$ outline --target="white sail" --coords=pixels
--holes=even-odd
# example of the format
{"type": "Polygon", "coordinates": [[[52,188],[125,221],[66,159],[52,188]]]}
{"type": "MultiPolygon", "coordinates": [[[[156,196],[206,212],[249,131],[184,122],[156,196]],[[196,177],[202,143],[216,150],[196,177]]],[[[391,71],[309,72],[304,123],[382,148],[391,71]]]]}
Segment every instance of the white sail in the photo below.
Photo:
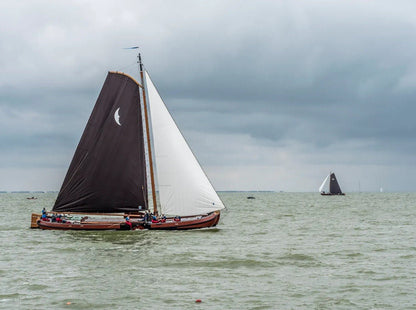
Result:
{"type": "Polygon", "coordinates": [[[146,79],[153,136],[153,140],[160,200],[161,208],[161,213],[168,215],[177,215],[182,216],[203,214],[224,208],[223,204],[186,142],[167,109],[157,90],[153,84],[147,72],[146,73],[146,79]]]}
{"type": "MultiPolygon", "coordinates": [[[[319,192],[322,192],[324,188],[324,187],[326,184],[330,175],[330,173],[325,179],[319,188],[319,192]]],[[[327,189],[326,187],[327,190],[324,192],[329,192],[329,184],[327,189]]]]}

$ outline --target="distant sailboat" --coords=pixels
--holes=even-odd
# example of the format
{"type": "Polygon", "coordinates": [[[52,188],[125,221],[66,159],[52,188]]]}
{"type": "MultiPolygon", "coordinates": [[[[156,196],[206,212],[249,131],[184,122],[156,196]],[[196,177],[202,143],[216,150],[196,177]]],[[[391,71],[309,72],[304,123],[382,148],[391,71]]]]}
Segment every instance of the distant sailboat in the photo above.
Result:
{"type": "Polygon", "coordinates": [[[346,194],[342,192],[336,177],[334,173],[331,172],[324,180],[319,189],[319,192],[323,195],[344,195],[346,194]]]}
{"type": "Polygon", "coordinates": [[[109,72],[90,118],[72,161],[51,213],[56,214],[102,214],[106,216],[118,214],[122,218],[109,220],[91,219],[85,216],[82,221],[63,220],[57,221],[41,220],[35,221],[41,229],[79,229],[83,230],[132,229],[192,229],[216,226],[220,217],[220,211],[224,206],[172,118],[149,76],[143,67],[139,53],[139,61],[141,84],[126,74],[118,72],[109,72]],[[155,162],[159,188],[158,193],[160,204],[156,201],[155,173],[153,169],[153,158],[155,162]],[[148,199],[148,180],[153,200],[153,214],[150,214],[148,199]]]}

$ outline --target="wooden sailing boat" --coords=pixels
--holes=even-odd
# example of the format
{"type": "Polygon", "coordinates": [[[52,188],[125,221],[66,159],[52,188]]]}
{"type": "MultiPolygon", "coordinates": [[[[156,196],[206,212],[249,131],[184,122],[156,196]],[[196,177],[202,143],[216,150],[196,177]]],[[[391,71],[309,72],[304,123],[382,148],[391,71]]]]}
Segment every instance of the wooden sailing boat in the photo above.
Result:
{"type": "Polygon", "coordinates": [[[323,195],[344,195],[346,194],[342,192],[334,172],[331,172],[324,180],[319,189],[319,192],[323,195]]]}
{"type": "Polygon", "coordinates": [[[109,72],[75,153],[62,186],[52,210],[54,214],[85,213],[92,215],[99,213],[107,215],[116,214],[120,217],[115,219],[89,218],[79,221],[52,222],[47,220],[36,221],[41,229],[127,229],[131,228],[164,229],[190,229],[216,226],[220,217],[220,211],[224,206],[180,132],[149,76],[144,70],[140,54],[138,54],[141,84],[128,75],[118,72],[109,72]],[[156,166],[160,204],[157,205],[153,158],[156,166]],[[150,179],[153,214],[150,214],[148,199],[148,174],[150,179]],[[132,218],[127,227],[123,215],[132,218]],[[155,216],[164,215],[160,220],[155,216]]]}

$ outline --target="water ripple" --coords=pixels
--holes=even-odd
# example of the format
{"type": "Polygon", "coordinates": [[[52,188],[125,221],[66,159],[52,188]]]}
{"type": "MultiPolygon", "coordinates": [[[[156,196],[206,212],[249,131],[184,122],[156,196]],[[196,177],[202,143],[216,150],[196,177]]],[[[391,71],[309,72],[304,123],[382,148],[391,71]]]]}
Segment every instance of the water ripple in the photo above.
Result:
{"type": "Polygon", "coordinates": [[[0,309],[45,309],[45,299],[49,309],[196,309],[366,309],[416,309],[415,285],[416,277],[412,271],[416,266],[416,224],[415,194],[355,194],[329,199],[316,193],[224,193],[220,195],[228,207],[216,229],[168,232],[142,231],[104,232],[48,231],[28,229],[30,213],[52,205],[57,194],[40,194],[36,202],[28,201],[20,194],[0,194],[0,241],[2,248],[0,259],[0,309]],[[7,219],[21,211],[27,215],[19,217],[12,223],[7,219]],[[257,196],[255,200],[246,200],[247,195],[257,196]],[[196,304],[195,299],[202,299],[202,304],[196,304]]]}

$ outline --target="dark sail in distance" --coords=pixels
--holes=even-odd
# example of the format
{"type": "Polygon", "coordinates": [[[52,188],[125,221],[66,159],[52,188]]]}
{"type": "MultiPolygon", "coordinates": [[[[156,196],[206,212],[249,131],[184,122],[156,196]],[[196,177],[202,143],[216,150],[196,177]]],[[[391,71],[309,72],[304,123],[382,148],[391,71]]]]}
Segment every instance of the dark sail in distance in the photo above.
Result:
{"type": "Polygon", "coordinates": [[[332,173],[330,175],[330,179],[329,190],[331,194],[342,194],[342,192],[339,185],[335,175],[336,174],[332,173]]]}
{"type": "Polygon", "coordinates": [[[139,86],[131,77],[120,73],[109,72],[77,148],[52,211],[104,213],[137,212],[140,206],[144,209],[147,205],[147,193],[146,168],[139,86]]]}

